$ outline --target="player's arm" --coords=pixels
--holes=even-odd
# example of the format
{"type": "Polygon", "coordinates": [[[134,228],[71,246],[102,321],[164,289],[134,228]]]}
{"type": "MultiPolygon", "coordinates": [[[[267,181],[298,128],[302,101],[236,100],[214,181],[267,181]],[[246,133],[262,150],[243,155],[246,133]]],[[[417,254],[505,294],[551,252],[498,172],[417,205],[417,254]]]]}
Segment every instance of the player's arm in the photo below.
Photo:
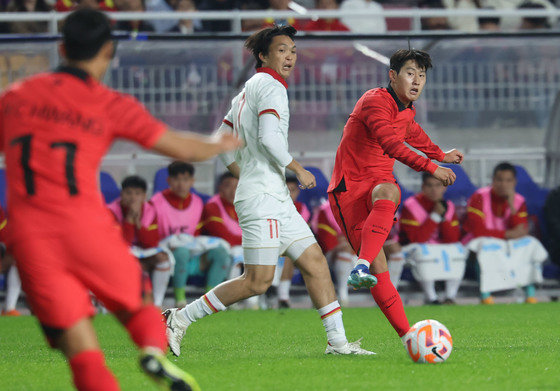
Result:
{"type": "Polygon", "coordinates": [[[222,134],[209,137],[205,136],[201,136],[190,132],[179,131],[168,129],[161,136],[152,147],[153,150],[176,159],[194,162],[207,160],[222,153],[234,150],[243,145],[238,138],[231,134],[222,134]]]}
{"type": "Polygon", "coordinates": [[[282,136],[278,129],[280,122],[279,118],[274,114],[270,113],[266,113],[259,116],[259,129],[258,140],[272,160],[279,165],[289,169],[295,173],[300,183],[300,187],[304,189],[312,188],[316,186],[315,177],[290,155],[284,146],[284,141],[282,136]]]}
{"type": "Polygon", "coordinates": [[[122,137],[137,142],[144,147],[179,160],[190,161],[203,161],[222,153],[239,148],[242,144],[233,134],[225,134],[208,137],[189,132],[177,131],[169,128],[163,123],[154,118],[134,97],[125,94],[114,93],[111,100],[106,103],[107,117],[111,120],[113,137],[122,137]]]}
{"type": "MultiPolygon", "coordinates": [[[[234,153],[233,151],[229,151],[220,154],[219,157],[222,162],[230,172],[233,175],[238,179],[240,175],[240,166],[236,163],[234,153]]],[[[226,134],[233,134],[233,124],[230,120],[231,116],[231,110],[230,110],[223,121],[221,125],[218,129],[215,134],[217,135],[226,134]]]]}
{"type": "Polygon", "coordinates": [[[414,121],[405,140],[410,145],[424,153],[430,158],[445,163],[449,163],[458,164],[462,163],[464,157],[463,153],[455,149],[453,149],[445,153],[435,144],[432,141],[419,124],[414,121]]]}

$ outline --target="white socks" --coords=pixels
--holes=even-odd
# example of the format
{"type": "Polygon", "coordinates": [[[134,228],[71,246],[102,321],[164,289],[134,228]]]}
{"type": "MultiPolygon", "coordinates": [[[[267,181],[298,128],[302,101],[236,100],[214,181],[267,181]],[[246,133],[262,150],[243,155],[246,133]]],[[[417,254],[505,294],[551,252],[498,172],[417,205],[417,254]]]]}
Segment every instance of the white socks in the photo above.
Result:
{"type": "Polygon", "coordinates": [[[320,315],[327,334],[328,341],[331,346],[338,348],[344,346],[347,342],[345,331],[342,319],[342,312],[338,301],[335,301],[317,310],[320,315]]]}
{"type": "Polygon", "coordinates": [[[7,312],[16,309],[17,302],[21,291],[21,283],[16,266],[12,266],[8,272],[7,277],[7,289],[5,303],[5,311],[7,312]]]}
{"type": "Polygon", "coordinates": [[[216,296],[213,290],[196,300],[177,312],[178,318],[180,320],[187,326],[196,321],[208,315],[222,311],[224,311],[226,308],[216,296]]]}
{"type": "Polygon", "coordinates": [[[153,293],[154,303],[157,306],[162,307],[163,302],[168,285],[171,274],[171,263],[168,259],[167,261],[158,263],[155,268],[152,274],[153,293]]]}
{"type": "Polygon", "coordinates": [[[289,301],[291,282],[291,280],[280,280],[278,287],[278,300],[281,301],[289,301]]]}
{"type": "Polygon", "coordinates": [[[437,300],[437,296],[435,288],[435,282],[433,281],[430,280],[426,281],[419,281],[420,285],[421,285],[427,300],[427,301],[431,302],[437,300]]]}
{"type": "Polygon", "coordinates": [[[446,280],[445,284],[446,298],[451,300],[455,300],[459,288],[461,283],[461,282],[460,278],[456,280],[446,280]]]}
{"type": "Polygon", "coordinates": [[[340,302],[344,303],[348,303],[348,290],[347,281],[348,277],[354,266],[352,260],[354,256],[353,254],[346,252],[339,252],[335,261],[334,266],[335,273],[337,281],[337,292],[340,302]]]}

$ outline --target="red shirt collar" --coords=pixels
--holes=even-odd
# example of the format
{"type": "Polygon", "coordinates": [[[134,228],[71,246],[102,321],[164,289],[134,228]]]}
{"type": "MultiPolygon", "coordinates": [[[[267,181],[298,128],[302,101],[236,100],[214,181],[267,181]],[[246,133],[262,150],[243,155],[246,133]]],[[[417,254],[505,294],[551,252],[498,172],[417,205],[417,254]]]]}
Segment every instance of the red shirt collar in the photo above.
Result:
{"type": "Polygon", "coordinates": [[[162,194],[169,203],[172,206],[176,209],[182,210],[188,208],[191,202],[192,196],[191,192],[187,197],[183,198],[182,198],[178,196],[169,189],[162,190],[162,194]]]}
{"type": "Polygon", "coordinates": [[[426,211],[431,212],[434,207],[435,203],[435,202],[429,199],[426,195],[422,193],[418,193],[417,195],[417,199],[426,211]]]}
{"type": "Polygon", "coordinates": [[[267,67],[261,67],[256,69],[257,73],[266,73],[270,75],[275,79],[281,83],[287,90],[288,86],[288,85],[286,81],[282,76],[272,69],[267,67]]]}

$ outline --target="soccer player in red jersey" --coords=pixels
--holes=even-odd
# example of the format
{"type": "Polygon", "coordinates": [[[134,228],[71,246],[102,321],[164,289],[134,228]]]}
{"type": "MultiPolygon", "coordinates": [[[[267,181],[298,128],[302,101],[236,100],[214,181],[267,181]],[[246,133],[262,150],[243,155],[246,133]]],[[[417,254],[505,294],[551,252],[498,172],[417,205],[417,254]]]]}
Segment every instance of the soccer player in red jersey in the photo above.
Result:
{"type": "Polygon", "coordinates": [[[461,163],[464,155],[455,149],[445,153],[431,141],[420,126],[414,121],[415,109],[413,102],[420,96],[426,81],[427,70],[432,66],[429,54],[419,50],[397,50],[390,59],[389,84],[388,88],[377,88],[367,91],[358,101],[345,126],[341,142],[337,151],[334,170],[328,190],[330,204],[338,224],[359,257],[358,265],[353,269],[347,282],[356,289],[363,287],[370,288],[374,299],[401,338],[408,332],[409,326],[399,294],[389,279],[386,257],[382,249],[392,227],[394,216],[400,201],[400,189],[392,173],[395,158],[417,171],[427,171],[447,186],[453,184],[456,177],[452,170],[437,165],[429,159],[447,163],[461,163]],[[419,155],[404,145],[404,141],[425,153],[427,158],[419,155]]]}
{"type": "Polygon", "coordinates": [[[100,82],[115,52],[109,19],[99,11],[80,9],[67,16],[63,28],[63,41],[59,49],[66,64],[53,72],[31,77],[9,87],[0,97],[0,146],[5,154],[10,222],[7,242],[9,251],[14,254],[28,302],[39,321],[51,346],[61,350],[69,361],[75,386],[80,390],[119,390],[118,383],[106,365],[91,320],[94,310],[89,297],[89,290],[121,321],[140,350],[140,364],[144,371],[173,390],[200,390],[195,380],[166,359],[164,353],[167,348],[165,325],[157,307],[142,304],[140,265],[131,254],[114,219],[104,204],[97,180],[101,160],[115,138],[119,137],[135,141],[145,147],[178,159],[199,161],[238,147],[241,143],[233,136],[208,138],[176,132],[154,118],[133,98],[105,87],[100,82]]]}

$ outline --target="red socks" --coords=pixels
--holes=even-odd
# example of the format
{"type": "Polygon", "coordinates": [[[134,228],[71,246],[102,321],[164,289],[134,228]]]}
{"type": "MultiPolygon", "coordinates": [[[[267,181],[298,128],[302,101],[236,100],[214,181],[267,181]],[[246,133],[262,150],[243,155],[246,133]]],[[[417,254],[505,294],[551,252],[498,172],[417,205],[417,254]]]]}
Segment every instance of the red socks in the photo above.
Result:
{"type": "Polygon", "coordinates": [[[150,347],[158,348],[163,352],[165,352],[167,348],[167,341],[165,331],[166,327],[161,314],[158,308],[152,305],[143,307],[132,316],[125,326],[134,342],[139,348],[150,347]]]}
{"type": "Polygon", "coordinates": [[[384,314],[400,337],[407,333],[410,327],[404,309],[401,298],[399,294],[390,280],[389,271],[374,275],[378,279],[377,285],[370,289],[374,299],[384,314]]]}
{"type": "Polygon", "coordinates": [[[389,234],[393,225],[393,222],[396,206],[394,202],[389,200],[377,200],[374,204],[363,226],[361,236],[361,245],[359,253],[359,258],[367,261],[371,263],[379,253],[389,234]]]}
{"type": "Polygon", "coordinates": [[[79,391],[119,391],[120,389],[115,378],[105,363],[104,357],[102,352],[98,350],[81,351],[72,357],[69,362],[73,375],[73,380],[76,387],[79,391]]]}

